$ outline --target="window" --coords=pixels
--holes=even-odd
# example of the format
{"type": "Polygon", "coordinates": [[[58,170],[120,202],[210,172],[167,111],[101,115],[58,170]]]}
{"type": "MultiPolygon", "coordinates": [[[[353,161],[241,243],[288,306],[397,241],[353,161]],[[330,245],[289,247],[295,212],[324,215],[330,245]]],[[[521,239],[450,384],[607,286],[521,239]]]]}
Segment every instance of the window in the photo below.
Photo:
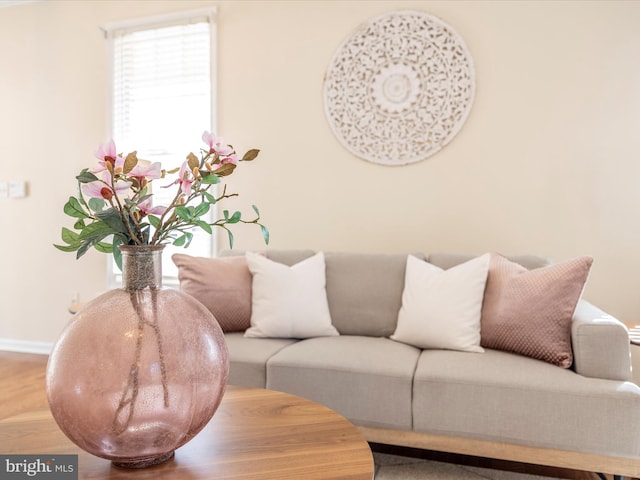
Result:
{"type": "MultiPolygon", "coordinates": [[[[215,107],[214,88],[215,56],[215,10],[208,10],[111,25],[106,30],[111,67],[110,76],[110,122],[111,133],[119,152],[126,153],[137,149],[139,158],[151,162],[160,161],[166,170],[180,166],[189,152],[198,153],[201,143],[201,135],[204,130],[215,131],[214,119],[215,107]]],[[[194,230],[194,238],[189,249],[191,255],[208,256],[212,254],[213,238],[205,232],[194,230]]],[[[168,283],[175,282],[177,270],[170,258],[173,253],[184,249],[167,245],[164,256],[163,273],[168,283]]],[[[168,204],[171,190],[159,188],[163,180],[155,180],[153,193],[159,204],[168,204]]],[[[120,284],[118,268],[110,264],[110,283],[120,284]]]]}

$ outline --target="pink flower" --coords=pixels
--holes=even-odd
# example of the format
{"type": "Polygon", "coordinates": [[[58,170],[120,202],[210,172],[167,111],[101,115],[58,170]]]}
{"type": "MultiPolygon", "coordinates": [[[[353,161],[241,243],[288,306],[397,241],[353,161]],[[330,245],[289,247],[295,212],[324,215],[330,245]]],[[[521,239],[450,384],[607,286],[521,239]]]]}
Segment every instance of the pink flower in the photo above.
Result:
{"type": "Polygon", "coordinates": [[[99,146],[94,153],[95,157],[100,160],[105,160],[108,158],[114,159],[117,157],[117,153],[114,141],[112,139],[106,143],[99,146]]]}
{"type": "Polygon", "coordinates": [[[176,183],[179,183],[181,192],[188,196],[192,191],[192,183],[194,182],[194,178],[191,176],[191,172],[189,168],[188,163],[185,161],[182,165],[179,173],[179,177],[176,183]]]}
{"type": "Polygon", "coordinates": [[[158,206],[152,207],[152,199],[148,197],[148,199],[138,204],[138,208],[143,215],[153,214],[151,215],[163,215],[167,208],[163,206],[158,206]]]}
{"type": "MultiPolygon", "coordinates": [[[[85,196],[95,198],[101,198],[109,200],[114,196],[114,191],[111,186],[111,172],[105,171],[102,177],[102,180],[98,180],[93,182],[82,184],[82,192],[85,196]]],[[[118,180],[115,185],[115,194],[119,195],[123,195],[127,193],[132,184],[133,183],[122,180],[118,180]]]]}
{"type": "Polygon", "coordinates": [[[161,187],[166,188],[176,184],[180,185],[180,192],[188,196],[192,193],[192,185],[195,180],[192,176],[192,173],[188,165],[188,161],[184,161],[178,173],[178,177],[175,181],[168,185],[161,187]]]}
{"type": "Polygon", "coordinates": [[[137,165],[129,172],[129,176],[134,177],[140,180],[145,179],[149,180],[158,179],[162,177],[162,171],[160,162],[155,162],[145,166],[137,165]]]}
{"type": "Polygon", "coordinates": [[[224,139],[221,137],[217,137],[213,134],[207,131],[203,131],[202,139],[209,147],[209,154],[214,152],[221,156],[229,155],[233,152],[233,148],[229,146],[224,144],[224,139]]]}
{"type": "Polygon", "coordinates": [[[112,139],[108,142],[99,146],[97,150],[94,153],[95,157],[99,159],[99,166],[89,170],[93,173],[98,173],[105,170],[108,170],[108,163],[111,167],[111,170],[120,173],[124,165],[125,160],[117,155],[116,148],[114,141],[112,139]]]}

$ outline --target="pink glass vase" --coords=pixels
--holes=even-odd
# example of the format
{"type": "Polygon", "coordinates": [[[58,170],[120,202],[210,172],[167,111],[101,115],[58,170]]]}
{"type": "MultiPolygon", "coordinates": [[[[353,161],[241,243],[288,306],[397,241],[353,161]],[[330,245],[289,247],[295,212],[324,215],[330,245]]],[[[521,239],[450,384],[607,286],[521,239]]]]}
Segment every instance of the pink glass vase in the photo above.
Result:
{"type": "Polygon", "coordinates": [[[88,303],[73,317],[54,346],[47,368],[46,380],[47,396],[52,414],[64,434],[82,449],[94,455],[111,460],[117,466],[140,468],[156,464],[171,458],[175,450],[193,438],[208,422],[216,411],[223,396],[228,377],[228,353],[223,334],[213,315],[194,298],[177,290],[161,288],[161,264],[162,246],[121,247],[123,259],[123,288],[107,292],[88,303]]]}

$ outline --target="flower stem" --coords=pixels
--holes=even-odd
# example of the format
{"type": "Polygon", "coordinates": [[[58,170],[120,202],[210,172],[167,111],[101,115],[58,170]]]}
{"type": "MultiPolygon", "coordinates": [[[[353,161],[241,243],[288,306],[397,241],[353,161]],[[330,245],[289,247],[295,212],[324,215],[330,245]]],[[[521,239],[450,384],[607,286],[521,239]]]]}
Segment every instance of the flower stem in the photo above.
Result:
{"type": "Polygon", "coordinates": [[[143,338],[144,322],[142,318],[139,314],[139,305],[137,297],[137,292],[131,290],[130,295],[131,302],[138,317],[138,323],[135,353],[133,361],[130,368],[129,374],[125,388],[122,393],[117,409],[116,409],[112,426],[113,430],[116,435],[122,434],[129,426],[135,410],[135,406],[139,391],[139,372],[143,338]]]}
{"type": "Polygon", "coordinates": [[[170,204],[168,208],[164,211],[160,217],[159,223],[159,227],[155,231],[151,241],[148,243],[151,245],[156,245],[160,243],[161,235],[160,237],[162,231],[170,231],[170,229],[166,227],[171,224],[170,222],[174,221],[175,216],[175,212],[169,219],[166,224],[164,223],[166,215],[171,211],[175,209],[177,203],[182,193],[179,187],[177,192],[170,204]]]}
{"type": "Polygon", "coordinates": [[[112,427],[114,433],[118,436],[128,429],[134,416],[136,403],[139,394],[140,368],[145,325],[153,328],[158,348],[158,353],[163,394],[163,404],[165,408],[169,408],[169,393],[165,360],[162,339],[157,321],[158,317],[157,306],[158,302],[158,289],[151,289],[151,319],[148,318],[141,301],[140,296],[145,295],[146,291],[136,290],[129,291],[130,300],[134,311],[138,319],[137,335],[134,358],[129,371],[128,379],[115,412],[112,427]]]}
{"type": "Polygon", "coordinates": [[[135,233],[132,229],[129,222],[129,218],[135,223],[136,227],[138,227],[137,223],[128,210],[129,215],[125,215],[125,211],[116,192],[115,181],[115,176],[112,172],[111,179],[111,186],[113,193],[113,199],[114,197],[118,207],[118,212],[127,231],[130,237],[136,244],[141,245],[143,244],[141,240],[135,233]]]}

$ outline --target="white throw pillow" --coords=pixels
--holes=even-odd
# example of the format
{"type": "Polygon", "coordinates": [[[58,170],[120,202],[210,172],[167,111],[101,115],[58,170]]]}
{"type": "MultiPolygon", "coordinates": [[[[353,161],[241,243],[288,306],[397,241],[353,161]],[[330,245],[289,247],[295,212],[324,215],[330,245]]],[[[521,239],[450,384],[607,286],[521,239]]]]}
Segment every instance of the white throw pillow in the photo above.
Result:
{"type": "Polygon", "coordinates": [[[421,348],[458,350],[472,352],[482,352],[480,328],[484,291],[488,273],[490,255],[486,254],[446,270],[412,256],[408,256],[402,302],[396,330],[391,339],[421,348]]]}
{"type": "Polygon", "coordinates": [[[326,292],[325,263],[324,254],[321,252],[290,267],[273,261],[255,253],[247,252],[246,256],[249,269],[252,274],[252,302],[251,327],[245,331],[245,337],[296,338],[308,338],[322,336],[335,336],[339,334],[331,322],[326,292]]]}

